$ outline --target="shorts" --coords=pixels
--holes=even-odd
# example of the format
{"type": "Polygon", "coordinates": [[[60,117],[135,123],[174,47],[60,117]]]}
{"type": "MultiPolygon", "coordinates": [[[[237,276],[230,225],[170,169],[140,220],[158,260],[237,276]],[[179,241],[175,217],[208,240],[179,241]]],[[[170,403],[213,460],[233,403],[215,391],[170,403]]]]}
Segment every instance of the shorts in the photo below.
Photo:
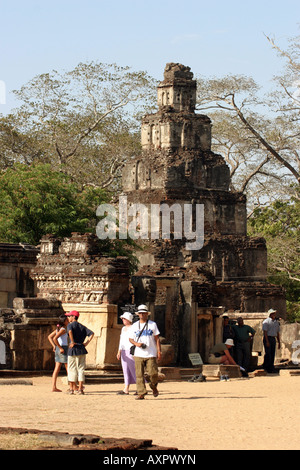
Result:
{"type": "Polygon", "coordinates": [[[56,345],[55,354],[55,362],[61,363],[65,363],[64,364],[68,362],[68,358],[67,354],[68,350],[68,346],[62,346],[63,350],[64,348],[64,353],[61,353],[59,348],[56,345]]]}
{"type": "Polygon", "coordinates": [[[208,358],[208,363],[211,364],[220,364],[223,358],[223,356],[216,357],[215,354],[210,354],[208,358]]]}

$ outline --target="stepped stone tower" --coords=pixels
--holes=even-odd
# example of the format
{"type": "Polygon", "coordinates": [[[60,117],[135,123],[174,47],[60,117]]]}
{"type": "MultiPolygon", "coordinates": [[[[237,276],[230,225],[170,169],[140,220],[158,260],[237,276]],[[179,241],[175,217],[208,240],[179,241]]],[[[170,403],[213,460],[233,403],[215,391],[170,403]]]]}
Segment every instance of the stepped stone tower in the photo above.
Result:
{"type": "Polygon", "coordinates": [[[196,82],[190,68],[176,63],[170,63],[165,66],[164,79],[158,86],[158,111],[143,118],[141,132],[142,156],[128,163],[124,169],[122,182],[123,196],[127,197],[128,204],[139,203],[147,207],[150,213],[151,204],[176,204],[183,208],[185,204],[200,205],[204,208],[204,242],[201,249],[188,250],[184,236],[180,240],[172,233],[170,239],[150,239],[138,240],[143,250],[135,252],[141,264],[132,282],[135,288],[136,302],[147,302],[166,340],[174,345],[177,361],[184,363],[188,353],[199,352],[206,358],[210,345],[220,338],[221,312],[230,311],[233,316],[242,314],[247,321],[265,318],[267,310],[272,307],[285,314],[285,301],[282,289],[266,282],[267,268],[267,253],[265,240],[261,238],[251,238],[247,236],[246,200],[245,194],[229,191],[230,177],[229,169],[223,157],[211,152],[211,138],[212,124],[209,117],[196,113],[196,82]]]}

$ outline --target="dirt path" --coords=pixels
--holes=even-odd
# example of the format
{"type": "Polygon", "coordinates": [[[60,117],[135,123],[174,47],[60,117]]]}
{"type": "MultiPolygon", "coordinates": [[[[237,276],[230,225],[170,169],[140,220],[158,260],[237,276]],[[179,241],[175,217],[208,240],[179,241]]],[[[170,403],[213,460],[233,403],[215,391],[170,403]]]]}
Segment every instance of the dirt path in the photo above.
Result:
{"type": "Polygon", "coordinates": [[[59,380],[59,385],[63,389],[62,393],[51,393],[51,377],[34,377],[30,379],[34,385],[17,384],[0,386],[0,418],[1,426],[14,427],[23,427],[42,430],[65,431],[71,433],[96,434],[105,437],[151,439],[155,445],[176,447],[180,450],[244,449],[249,450],[276,449],[288,450],[300,448],[300,408],[299,404],[300,376],[276,376],[256,377],[248,379],[231,379],[228,383],[210,379],[205,383],[173,382],[164,382],[159,385],[160,395],[155,399],[150,391],[144,401],[135,401],[133,392],[128,396],[120,396],[115,393],[122,388],[120,384],[88,385],[84,396],[66,394],[66,386],[59,380]]]}

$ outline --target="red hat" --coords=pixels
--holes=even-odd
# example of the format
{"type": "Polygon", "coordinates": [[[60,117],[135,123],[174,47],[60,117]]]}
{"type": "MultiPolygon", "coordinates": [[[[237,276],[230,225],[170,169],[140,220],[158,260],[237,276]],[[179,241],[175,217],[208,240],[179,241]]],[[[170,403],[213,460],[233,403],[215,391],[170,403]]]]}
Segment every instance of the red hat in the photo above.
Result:
{"type": "Polygon", "coordinates": [[[74,310],[73,311],[69,311],[71,312],[64,314],[67,316],[73,316],[78,318],[79,316],[79,312],[74,310]]]}

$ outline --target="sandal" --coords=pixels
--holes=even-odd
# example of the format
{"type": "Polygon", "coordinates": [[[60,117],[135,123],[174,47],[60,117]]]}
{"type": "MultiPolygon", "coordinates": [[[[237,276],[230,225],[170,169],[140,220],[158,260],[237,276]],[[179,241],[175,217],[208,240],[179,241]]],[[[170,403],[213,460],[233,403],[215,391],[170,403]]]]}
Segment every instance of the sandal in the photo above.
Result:
{"type": "Polygon", "coordinates": [[[139,395],[134,399],[136,400],[140,400],[144,399],[144,395],[139,395]]]}

